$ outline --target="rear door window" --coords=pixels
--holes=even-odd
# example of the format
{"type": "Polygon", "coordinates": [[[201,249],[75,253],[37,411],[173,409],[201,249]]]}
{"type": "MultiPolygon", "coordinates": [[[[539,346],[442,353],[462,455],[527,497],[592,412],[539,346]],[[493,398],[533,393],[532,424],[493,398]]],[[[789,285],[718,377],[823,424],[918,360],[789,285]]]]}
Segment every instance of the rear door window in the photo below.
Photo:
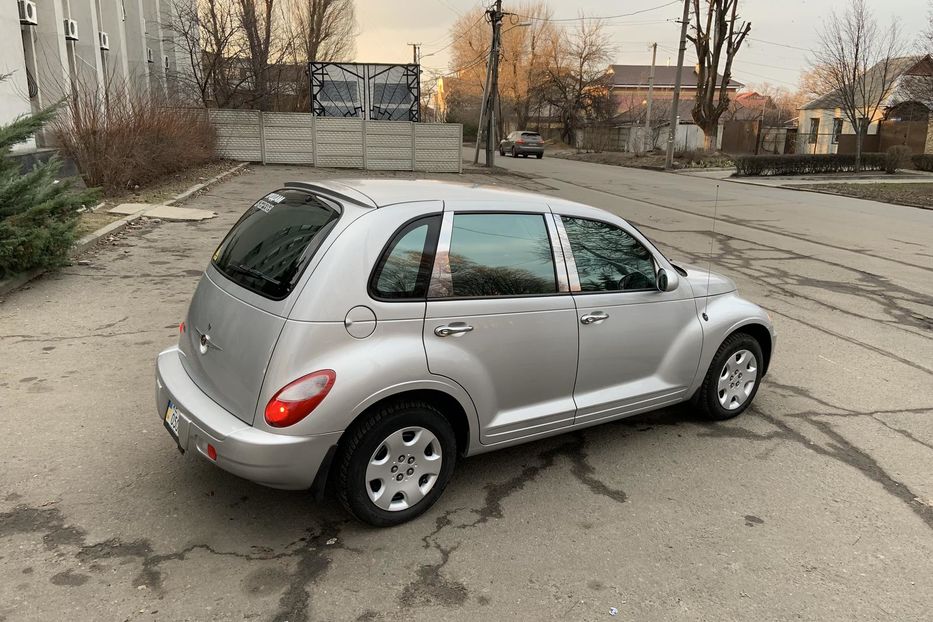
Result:
{"type": "Polygon", "coordinates": [[[450,244],[449,259],[453,296],[463,297],[512,296],[557,293],[557,283],[553,255],[543,215],[538,214],[484,213],[456,213],[454,217],[450,244]]]}
{"type": "Polygon", "coordinates": [[[212,263],[226,278],[247,289],[270,299],[281,300],[290,294],[312,256],[338,219],[340,214],[338,205],[304,191],[285,189],[270,193],[255,203],[237,222],[214,253],[212,263]]]}

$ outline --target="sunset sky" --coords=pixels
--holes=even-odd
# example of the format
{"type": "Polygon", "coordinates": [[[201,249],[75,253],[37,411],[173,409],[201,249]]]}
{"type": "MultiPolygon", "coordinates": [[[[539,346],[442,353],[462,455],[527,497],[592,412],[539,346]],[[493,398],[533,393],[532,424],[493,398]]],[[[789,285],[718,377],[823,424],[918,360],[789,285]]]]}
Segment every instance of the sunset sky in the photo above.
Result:
{"type": "MultiPolygon", "coordinates": [[[[751,36],[739,54],[734,69],[735,78],[751,86],[765,82],[790,88],[796,87],[800,71],[808,66],[808,49],[815,47],[817,40],[816,29],[832,9],[844,10],[849,0],[741,0],[740,14],[752,22],[751,36]]],[[[451,41],[451,27],[460,14],[486,3],[473,0],[356,0],[356,11],[360,34],[356,43],[356,60],[366,62],[411,62],[412,52],[409,42],[422,42],[422,63],[426,70],[442,72],[449,68],[449,50],[442,49],[451,41]]],[[[658,42],[658,64],[676,63],[677,45],[682,4],[675,1],[661,8],[630,17],[608,20],[608,29],[617,47],[615,58],[618,64],[650,64],[649,42],[658,42]]],[[[593,16],[617,15],[665,5],[665,0],[551,0],[554,19],[578,17],[580,12],[593,16]]],[[[869,0],[869,5],[885,25],[893,16],[899,19],[906,39],[913,42],[926,23],[929,0],[869,0]]],[[[696,61],[688,44],[686,62],[691,65],[696,61]]],[[[510,10],[514,3],[504,2],[503,9],[510,10]]]]}

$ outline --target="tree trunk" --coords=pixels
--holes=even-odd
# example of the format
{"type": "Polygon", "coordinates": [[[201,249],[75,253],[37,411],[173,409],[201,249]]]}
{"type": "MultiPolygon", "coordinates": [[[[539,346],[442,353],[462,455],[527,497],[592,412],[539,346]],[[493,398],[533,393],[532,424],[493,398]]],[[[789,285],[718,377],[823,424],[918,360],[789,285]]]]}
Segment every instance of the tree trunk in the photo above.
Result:
{"type": "Polygon", "coordinates": [[[716,152],[718,132],[718,122],[716,123],[710,123],[702,125],[701,128],[704,133],[704,151],[709,153],[716,152]]]}
{"type": "Polygon", "coordinates": [[[861,157],[864,133],[863,132],[862,124],[861,123],[857,125],[856,134],[856,142],[855,165],[855,171],[856,173],[860,172],[861,168],[861,157]]]}

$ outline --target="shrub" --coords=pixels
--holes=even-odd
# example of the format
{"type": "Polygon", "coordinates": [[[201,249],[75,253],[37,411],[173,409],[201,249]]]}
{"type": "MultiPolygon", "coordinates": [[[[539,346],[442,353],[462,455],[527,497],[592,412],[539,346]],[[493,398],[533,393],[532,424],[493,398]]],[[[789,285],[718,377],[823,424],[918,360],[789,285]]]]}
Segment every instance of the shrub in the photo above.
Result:
{"type": "Polygon", "coordinates": [[[895,174],[898,168],[902,168],[910,162],[911,151],[906,145],[893,145],[886,150],[885,157],[885,172],[889,174],[895,174]]]}
{"type": "Polygon", "coordinates": [[[168,174],[187,169],[216,159],[216,133],[203,109],[170,107],[167,102],[141,96],[111,95],[105,100],[95,92],[80,91],[69,99],[67,113],[53,125],[54,133],[63,153],[74,161],[87,184],[102,187],[107,194],[114,194],[150,183],[168,174]]]}
{"type": "Polygon", "coordinates": [[[0,126],[0,279],[33,269],[55,267],[64,263],[73,240],[78,208],[93,202],[97,193],[92,190],[72,191],[70,180],[56,180],[61,160],[53,158],[23,174],[18,160],[8,157],[13,145],[24,141],[41,129],[55,115],[55,109],[51,108],[31,117],[20,117],[7,126],[0,126]]]}
{"type": "Polygon", "coordinates": [[[933,172],[933,154],[921,154],[919,155],[914,155],[911,159],[914,168],[922,171],[933,172]]]}
{"type": "MultiPolygon", "coordinates": [[[[821,174],[855,171],[855,155],[825,154],[787,154],[777,155],[739,156],[735,158],[736,174],[740,176],[755,176],[821,174]]],[[[861,158],[861,171],[884,170],[887,154],[878,153],[862,153],[861,158]]]]}

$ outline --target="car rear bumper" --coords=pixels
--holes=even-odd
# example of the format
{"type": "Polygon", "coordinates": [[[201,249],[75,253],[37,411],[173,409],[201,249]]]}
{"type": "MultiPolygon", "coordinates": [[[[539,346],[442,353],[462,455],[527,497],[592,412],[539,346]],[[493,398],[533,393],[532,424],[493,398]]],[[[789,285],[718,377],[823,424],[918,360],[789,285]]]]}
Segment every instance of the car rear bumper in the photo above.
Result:
{"type": "Polygon", "coordinates": [[[186,455],[195,453],[233,474],[269,487],[287,489],[306,489],[311,487],[329,452],[339,439],[340,432],[309,436],[293,436],[268,432],[248,425],[210,399],[192,380],[182,365],[182,354],[178,347],[172,347],[159,354],[157,361],[156,403],[160,418],[164,419],[170,399],[180,415],[178,445],[186,455]],[[216,449],[216,461],[208,457],[208,443],[216,449]]]}
{"type": "Polygon", "coordinates": [[[534,155],[543,154],[544,148],[540,146],[525,146],[515,145],[514,147],[516,154],[523,154],[534,155]]]}

